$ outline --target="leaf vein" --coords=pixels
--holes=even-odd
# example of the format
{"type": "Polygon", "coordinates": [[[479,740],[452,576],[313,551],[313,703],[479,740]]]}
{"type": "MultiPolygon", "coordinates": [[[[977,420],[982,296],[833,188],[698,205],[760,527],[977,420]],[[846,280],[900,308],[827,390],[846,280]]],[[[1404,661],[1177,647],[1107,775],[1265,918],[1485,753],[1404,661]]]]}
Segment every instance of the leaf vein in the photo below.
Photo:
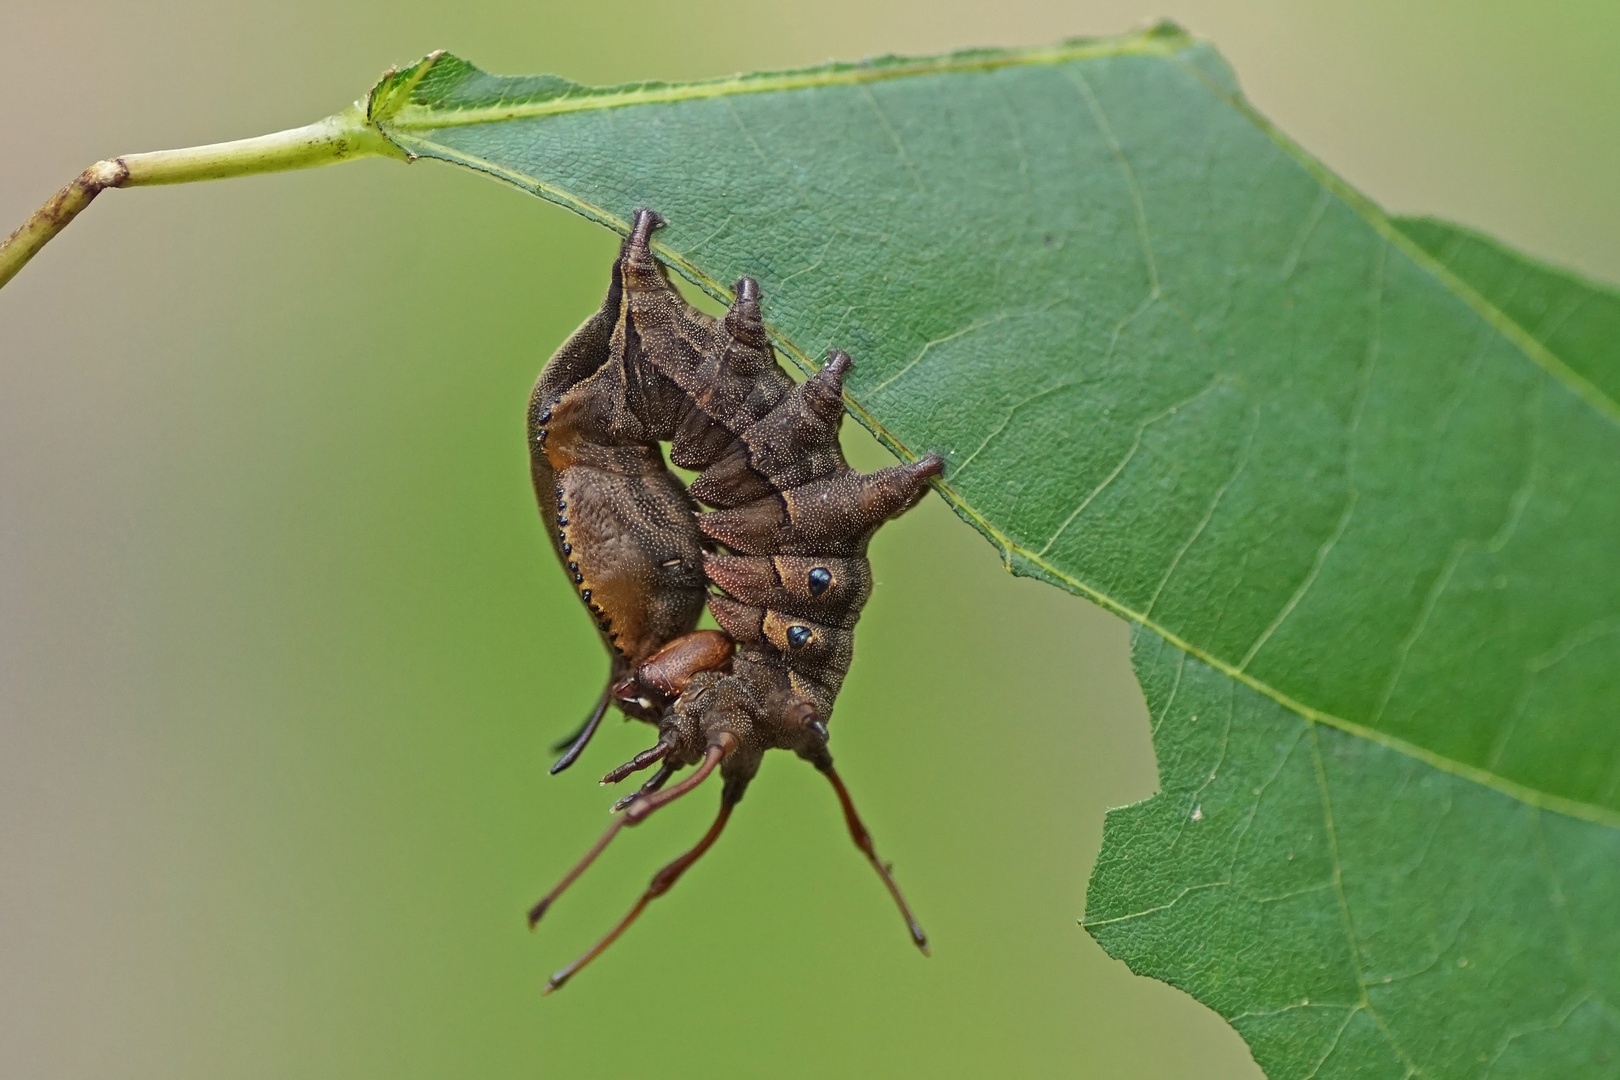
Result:
{"type": "MultiPolygon", "coordinates": [[[[1414,646],[1429,626],[1433,613],[1462,560],[1468,555],[1481,550],[1497,553],[1508,543],[1522,518],[1538,480],[1543,409],[1541,401],[1545,384],[1538,380],[1529,411],[1531,418],[1530,449],[1524,477],[1509,498],[1504,519],[1490,538],[1465,538],[1456,542],[1426,595],[1413,624],[1398,646],[1396,661],[1371,721],[1375,727],[1380,723],[1399,684],[1414,646]]],[[[1518,712],[1509,713],[1505,731],[1497,738],[1493,758],[1506,746],[1518,712]]],[[[1495,768],[1496,760],[1490,760],[1487,767],[1495,768]]]]}
{"type": "Polygon", "coordinates": [[[1320,547],[1309,571],[1282,608],[1252,644],[1237,666],[1239,671],[1245,670],[1297,607],[1315,583],[1330,553],[1348,527],[1359,496],[1356,475],[1360,425],[1369,399],[1382,345],[1382,314],[1388,243],[1380,245],[1371,292],[1371,330],[1357,398],[1346,433],[1346,482],[1348,489],[1345,507],[1333,532],[1320,547]]]}
{"type": "Polygon", "coordinates": [[[1239,479],[1247,465],[1254,438],[1259,425],[1260,413],[1259,406],[1252,408],[1252,421],[1233,472],[1216,490],[1207,510],[1190,535],[1177,551],[1155,589],[1144,612],[1145,616],[1151,616],[1158,599],[1185,555],[1209,525],[1227,491],[1239,479]]]}
{"type": "Polygon", "coordinates": [[[1318,194],[1299,229],[1281,268],[1280,277],[1283,281],[1291,280],[1305,247],[1331,201],[1331,192],[1324,186],[1319,189],[1318,194]]]}
{"type": "Polygon", "coordinates": [[[1397,1056],[1411,1071],[1411,1075],[1420,1075],[1421,1071],[1399,1044],[1371,1004],[1366,991],[1366,978],[1362,962],[1362,953],[1343,880],[1343,867],[1332,808],[1332,800],[1316,728],[1313,724],[1310,729],[1310,741],[1320,795],[1322,819],[1328,844],[1331,869],[1331,883],[1337,899],[1350,960],[1360,992],[1362,1006],[1378,1027],[1397,1056]]]}
{"type": "Polygon", "coordinates": [[[863,96],[869,104],[879,123],[893,145],[900,161],[910,176],[919,193],[927,195],[928,191],[898,134],[893,127],[877,99],[870,85],[864,83],[859,86],[863,96]]]}
{"type": "Polygon", "coordinates": [[[1224,381],[1223,376],[1217,375],[1198,391],[1139,422],[1135,429],[1131,445],[1125,454],[1105,478],[1071,512],[1038,552],[1038,556],[1044,556],[1087,507],[1113,483],[1129,464],[1139,449],[1146,430],[1153,424],[1170,416],[1212,390],[1224,381]]]}
{"type": "Polygon", "coordinates": [[[1130,921],[1171,909],[1190,894],[1204,890],[1230,886],[1231,881],[1218,881],[1183,887],[1175,897],[1165,903],[1122,915],[1099,920],[1082,920],[1082,925],[1088,929],[1130,921]]]}
{"type": "Polygon", "coordinates": [[[1098,128],[1104,137],[1123,174],[1133,207],[1138,240],[1146,263],[1153,297],[1157,298],[1162,293],[1156,258],[1150,238],[1144,200],[1138,179],[1089,81],[1078,67],[1070,66],[1064,72],[1079,89],[1098,128]]]}

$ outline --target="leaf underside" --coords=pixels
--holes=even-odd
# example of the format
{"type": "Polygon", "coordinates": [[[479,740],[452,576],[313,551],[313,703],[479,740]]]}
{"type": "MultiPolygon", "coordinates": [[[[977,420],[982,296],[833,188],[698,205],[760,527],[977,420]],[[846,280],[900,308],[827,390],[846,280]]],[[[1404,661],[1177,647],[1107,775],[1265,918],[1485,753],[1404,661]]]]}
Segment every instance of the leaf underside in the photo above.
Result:
{"type": "Polygon", "coordinates": [[[1183,987],[1233,1022],[1271,1077],[1611,1075],[1620,1064],[1620,924],[1604,901],[1620,890],[1620,576],[1613,567],[1620,512],[1620,298],[1441,222],[1390,220],[1255,115],[1217,55],[1170,27],[1139,35],[1035,50],[872,62],[691,84],[591,89],[551,77],[497,78],[443,54],[385,78],[370,97],[372,121],[405,152],[476,168],[622,230],[633,208],[652,205],[668,218],[659,253],[700,288],[723,300],[743,273],[760,280],[773,335],[801,368],[836,345],[857,359],[848,383],[853,412],[904,458],[937,449],[947,458],[945,497],[1003,551],[1009,567],[1092,598],[1136,623],[1135,663],[1153,718],[1162,792],[1111,815],[1087,900],[1087,930],[1133,969],[1183,987]]]}

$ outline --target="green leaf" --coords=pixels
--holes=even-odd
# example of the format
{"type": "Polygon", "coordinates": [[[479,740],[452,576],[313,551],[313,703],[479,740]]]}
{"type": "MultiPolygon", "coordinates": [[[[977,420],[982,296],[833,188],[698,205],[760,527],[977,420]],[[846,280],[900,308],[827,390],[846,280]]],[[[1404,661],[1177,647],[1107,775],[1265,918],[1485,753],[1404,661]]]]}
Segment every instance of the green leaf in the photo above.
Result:
{"type": "Polygon", "coordinates": [[[1407,1076],[1468,1077],[1611,1076],[1620,1060],[1620,1028],[1613,1009],[1620,967],[1612,906],[1620,881],[1620,838],[1612,828],[1545,811],[1379,743],[1315,722],[1240,684],[1145,629],[1137,631],[1133,656],[1151,708],[1163,790],[1151,800],[1110,813],[1088,903],[1086,927],[1117,958],[1186,990],[1231,1020],[1270,1077],[1407,1076]]]}
{"type": "Polygon", "coordinates": [[[944,496],[1004,552],[1009,567],[1090,597],[1137,624],[1136,662],[1154,720],[1163,792],[1111,816],[1088,899],[1087,928],[1114,956],[1191,992],[1233,1021],[1271,1076],[1612,1075],[1620,1052],[1620,923],[1605,902],[1620,884],[1620,588],[1620,412],[1613,296],[1443,225],[1393,222],[1257,116],[1213,51],[1166,27],[1123,39],[828,67],[691,84],[590,89],[549,77],[500,79],[443,54],[385,79],[371,98],[371,120],[403,152],[476,168],[622,230],[633,207],[651,205],[669,218],[659,253],[714,297],[745,272],[760,280],[772,333],[801,368],[834,345],[852,352],[851,409],[902,456],[939,449],[948,459],[944,496]]]}

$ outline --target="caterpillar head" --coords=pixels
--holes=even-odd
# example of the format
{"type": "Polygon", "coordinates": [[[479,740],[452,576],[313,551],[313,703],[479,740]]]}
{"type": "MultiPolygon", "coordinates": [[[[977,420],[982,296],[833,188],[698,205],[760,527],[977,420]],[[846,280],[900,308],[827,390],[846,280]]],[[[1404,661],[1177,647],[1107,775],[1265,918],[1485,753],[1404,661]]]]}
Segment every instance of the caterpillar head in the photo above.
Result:
{"type": "Polygon", "coordinates": [[[721,766],[727,803],[736,803],[757,771],[766,750],[788,750],[824,770],[832,765],[827,749],[828,729],[818,704],[796,693],[791,671],[768,655],[750,649],[734,657],[733,639],[719,631],[703,630],[679,638],[654,655],[633,674],[614,685],[614,699],[626,713],[656,722],[660,735],[655,746],[608,773],[603,782],[613,783],[659,760],[671,768],[699,764],[713,746],[727,746],[721,766]]]}

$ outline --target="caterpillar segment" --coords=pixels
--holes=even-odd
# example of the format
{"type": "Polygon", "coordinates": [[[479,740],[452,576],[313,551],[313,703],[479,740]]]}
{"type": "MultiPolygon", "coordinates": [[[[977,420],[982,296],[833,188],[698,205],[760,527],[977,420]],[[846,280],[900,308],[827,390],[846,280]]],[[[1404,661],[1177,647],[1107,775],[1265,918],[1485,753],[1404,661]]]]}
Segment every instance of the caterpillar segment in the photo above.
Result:
{"type": "Polygon", "coordinates": [[[613,823],[586,855],[530,912],[531,927],[624,827],[636,825],[716,772],[723,778],[719,815],[699,843],[660,871],[636,905],[591,951],[552,977],[546,992],[558,988],[614,940],[715,842],[770,749],[790,750],[829,777],[853,840],[886,884],[920,950],[928,943],[857,813],[828,751],[829,720],[853,654],[853,630],[873,585],[866,547],[880,525],[917,503],[944,466],[937,454],[865,475],[849,467],[838,444],[849,355],[835,349],[814,377],[796,384],[777,363],[762,321],[758,283],[743,277],[725,317],[716,320],[685,303],[649,246],[661,217],[642,209],[621,249],[603,305],[562,347],[543,370],[530,405],[531,462],[542,515],[558,522],[552,543],[594,618],[610,653],[609,685],[554,772],[576,759],[609,703],[659,730],[653,746],[606,774],[606,784],[658,766],[640,789],[616,803],[613,823]],[[687,490],[665,464],[659,443],[670,443],[670,461],[699,474],[687,490]],[[724,632],[694,630],[704,601],[724,632]],[[686,767],[696,767],[687,778],[666,789],[669,779],[686,767]]]}
{"type": "Polygon", "coordinates": [[[531,396],[528,417],[531,480],[552,547],[597,629],[610,658],[605,687],[582,726],[554,747],[563,752],[550,771],[565,770],[580,756],[612,703],[639,719],[657,722],[657,715],[630,698],[615,698],[614,689],[667,643],[693,631],[703,610],[706,588],[702,565],[705,542],[695,523],[696,505],[664,461],[658,442],[668,437],[669,415],[683,404],[677,389],[658,380],[633,347],[633,329],[622,316],[623,277],[617,264],[604,305],[581,325],[545,366],[531,396]]]}

